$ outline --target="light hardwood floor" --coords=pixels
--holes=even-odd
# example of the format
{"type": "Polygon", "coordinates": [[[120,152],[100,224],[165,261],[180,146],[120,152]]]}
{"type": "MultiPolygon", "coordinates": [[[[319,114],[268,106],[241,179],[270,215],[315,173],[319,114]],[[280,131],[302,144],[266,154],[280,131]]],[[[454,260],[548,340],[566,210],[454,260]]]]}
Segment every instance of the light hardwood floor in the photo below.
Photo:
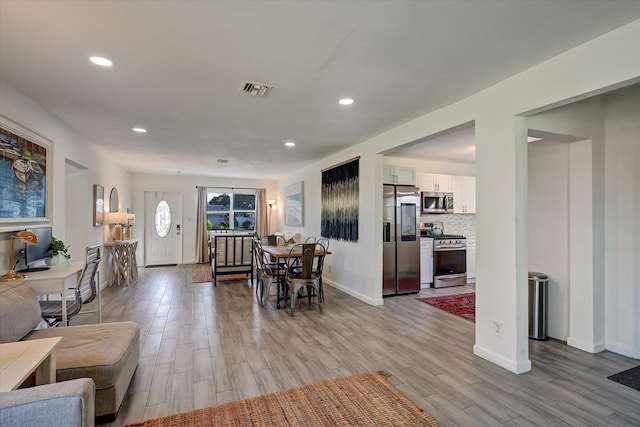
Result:
{"type": "MultiPolygon", "coordinates": [[[[243,282],[219,284],[215,289],[210,283],[191,284],[192,266],[185,266],[142,269],[138,280],[129,287],[109,287],[103,291],[103,321],[134,320],[141,327],[141,358],[127,396],[113,426],[200,408],[290,388],[325,379],[374,370],[384,370],[391,374],[389,380],[417,404],[435,417],[445,426],[590,426],[640,426],[640,392],[608,380],[607,376],[638,365],[639,361],[608,352],[593,355],[577,350],[557,341],[530,341],[531,373],[516,375],[473,355],[474,324],[416,300],[417,296],[474,291],[472,286],[422,291],[418,294],[387,298],[383,307],[373,307],[325,285],[326,302],[323,315],[303,305],[292,319],[286,311],[258,306],[253,289],[243,282]]],[[[94,315],[78,316],[71,324],[96,322],[94,315]]]]}

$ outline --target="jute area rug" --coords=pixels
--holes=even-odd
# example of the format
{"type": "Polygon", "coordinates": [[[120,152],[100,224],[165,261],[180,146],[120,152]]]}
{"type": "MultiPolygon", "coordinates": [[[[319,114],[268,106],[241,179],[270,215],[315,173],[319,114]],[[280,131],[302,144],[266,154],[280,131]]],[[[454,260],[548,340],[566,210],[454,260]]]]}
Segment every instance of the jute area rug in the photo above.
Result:
{"type": "Polygon", "coordinates": [[[475,322],[475,293],[466,293],[457,295],[423,298],[417,298],[417,300],[428,304],[468,320],[475,322]]]}
{"type": "MultiPolygon", "coordinates": [[[[211,265],[207,264],[194,264],[192,270],[192,283],[200,283],[211,282],[213,281],[211,265]]],[[[227,275],[220,275],[216,278],[218,283],[230,281],[245,281],[251,276],[246,274],[231,274],[227,275]]]]}
{"type": "Polygon", "coordinates": [[[417,406],[384,378],[387,374],[380,372],[371,372],[319,382],[296,388],[181,414],[150,420],[140,423],[127,425],[130,427],[227,426],[276,426],[309,427],[343,426],[392,427],[415,427],[419,426],[434,427],[440,425],[433,417],[417,406]]]}

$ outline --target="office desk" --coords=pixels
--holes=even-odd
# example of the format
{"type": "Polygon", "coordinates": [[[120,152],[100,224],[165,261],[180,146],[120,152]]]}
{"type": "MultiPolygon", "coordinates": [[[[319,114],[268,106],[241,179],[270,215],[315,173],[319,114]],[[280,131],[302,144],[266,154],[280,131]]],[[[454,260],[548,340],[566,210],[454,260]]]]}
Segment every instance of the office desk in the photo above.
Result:
{"type": "MultiPolygon", "coordinates": [[[[63,263],[51,266],[49,270],[28,273],[25,281],[30,284],[38,296],[53,295],[61,295],[62,314],[65,320],[61,324],[61,326],[68,326],[66,304],[62,302],[66,297],[66,289],[75,287],[77,283],[78,277],[84,266],[84,262],[78,260],[77,262],[63,263]]],[[[100,285],[98,281],[97,287],[98,311],[101,322],[101,308],[100,285]]]]}
{"type": "Polygon", "coordinates": [[[22,341],[0,344],[0,391],[7,391],[14,390],[20,386],[31,373],[35,371],[36,375],[36,385],[48,384],[56,382],[56,347],[62,339],[61,337],[54,337],[50,338],[22,341]]]}

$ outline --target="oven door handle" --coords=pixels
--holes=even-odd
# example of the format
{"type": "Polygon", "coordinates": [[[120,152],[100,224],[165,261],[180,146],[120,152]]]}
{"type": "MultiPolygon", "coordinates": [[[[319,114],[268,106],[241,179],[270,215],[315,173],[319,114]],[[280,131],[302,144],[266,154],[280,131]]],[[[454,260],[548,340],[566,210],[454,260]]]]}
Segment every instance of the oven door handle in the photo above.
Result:
{"type": "Polygon", "coordinates": [[[466,250],[466,245],[462,244],[462,245],[449,246],[443,247],[435,247],[434,251],[451,251],[462,250],[466,250]]]}
{"type": "Polygon", "coordinates": [[[456,280],[463,277],[466,277],[466,273],[462,273],[462,274],[451,275],[439,276],[433,276],[438,278],[438,280],[443,281],[451,281],[456,280]]]}

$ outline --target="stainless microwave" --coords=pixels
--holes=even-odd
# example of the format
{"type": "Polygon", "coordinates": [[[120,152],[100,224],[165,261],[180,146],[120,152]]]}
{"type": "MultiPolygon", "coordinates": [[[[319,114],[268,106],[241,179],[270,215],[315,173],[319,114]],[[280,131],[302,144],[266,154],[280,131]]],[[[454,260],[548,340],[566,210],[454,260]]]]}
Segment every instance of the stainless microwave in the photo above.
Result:
{"type": "Polygon", "coordinates": [[[421,198],[422,214],[436,214],[453,213],[454,211],[453,193],[449,192],[421,192],[421,198]]]}

